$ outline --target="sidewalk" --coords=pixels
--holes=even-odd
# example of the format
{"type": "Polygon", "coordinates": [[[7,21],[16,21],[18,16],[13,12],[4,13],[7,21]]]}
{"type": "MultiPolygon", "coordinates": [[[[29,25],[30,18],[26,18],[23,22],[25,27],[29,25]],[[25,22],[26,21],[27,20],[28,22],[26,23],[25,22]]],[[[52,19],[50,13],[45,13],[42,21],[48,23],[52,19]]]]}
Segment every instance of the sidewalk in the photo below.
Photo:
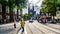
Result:
{"type": "Polygon", "coordinates": [[[12,23],[0,25],[0,34],[17,34],[17,33],[20,28],[20,24],[16,22],[16,28],[14,28],[14,23],[12,23]]]}
{"type": "Polygon", "coordinates": [[[9,25],[13,25],[15,23],[7,23],[9,24],[4,24],[0,25],[0,27],[9,26],[9,25]]]}
{"type": "MultiPolygon", "coordinates": [[[[14,30],[10,32],[10,34],[17,34],[20,28],[20,24],[18,23],[18,24],[16,24],[16,29],[15,29],[14,30]],[[18,25],[19,24],[19,25],[18,25]]],[[[9,33],[8,34],[9,34],[9,33]]]]}

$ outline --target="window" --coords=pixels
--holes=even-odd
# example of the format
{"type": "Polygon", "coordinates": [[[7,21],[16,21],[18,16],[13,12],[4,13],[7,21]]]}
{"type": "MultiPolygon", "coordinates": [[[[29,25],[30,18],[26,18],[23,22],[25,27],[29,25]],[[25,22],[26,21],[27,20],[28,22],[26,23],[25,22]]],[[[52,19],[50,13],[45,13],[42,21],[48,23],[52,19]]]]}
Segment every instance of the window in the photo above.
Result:
{"type": "Polygon", "coordinates": [[[57,11],[57,14],[60,14],[60,11],[57,11]]]}
{"type": "Polygon", "coordinates": [[[59,12],[56,13],[59,14],[59,12]]]}
{"type": "Polygon", "coordinates": [[[7,5],[6,9],[6,13],[9,13],[9,7],[7,5]]]}
{"type": "Polygon", "coordinates": [[[13,11],[14,11],[15,14],[17,14],[17,7],[15,7],[13,11]]]}
{"type": "Polygon", "coordinates": [[[9,16],[6,16],[6,19],[9,19],[9,16]]]}
{"type": "Polygon", "coordinates": [[[60,11],[57,11],[56,14],[56,16],[60,16],[60,11]]]}
{"type": "Polygon", "coordinates": [[[2,16],[0,14],[0,19],[2,19],[2,16]]]}
{"type": "Polygon", "coordinates": [[[0,3],[0,12],[2,12],[2,5],[0,3]]]}

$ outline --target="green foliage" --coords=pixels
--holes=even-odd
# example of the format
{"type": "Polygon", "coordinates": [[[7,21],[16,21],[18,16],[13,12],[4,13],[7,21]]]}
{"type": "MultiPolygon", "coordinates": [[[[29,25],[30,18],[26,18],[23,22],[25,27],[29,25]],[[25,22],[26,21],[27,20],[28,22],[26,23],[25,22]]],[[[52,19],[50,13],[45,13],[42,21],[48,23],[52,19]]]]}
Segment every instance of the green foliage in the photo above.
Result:
{"type": "Polygon", "coordinates": [[[57,11],[56,6],[57,8],[56,4],[57,5],[56,1],[58,0],[47,0],[47,5],[46,3],[47,7],[46,5],[46,12],[47,10],[50,14],[51,13],[52,16],[55,16],[56,14],[56,9],[57,11]]]}
{"type": "Polygon", "coordinates": [[[25,19],[23,20],[26,20],[28,19],[28,14],[26,13],[21,16],[25,19]]]}
{"type": "Polygon", "coordinates": [[[60,11],[60,0],[58,0],[57,3],[57,8],[58,6],[60,11]]]}
{"type": "Polygon", "coordinates": [[[26,0],[16,0],[15,5],[18,7],[16,8],[22,10],[20,9],[26,7],[26,0]]]}
{"type": "Polygon", "coordinates": [[[42,13],[43,12],[46,10],[43,8],[40,9],[42,13]]]}
{"type": "Polygon", "coordinates": [[[31,11],[29,15],[31,18],[33,15],[33,13],[31,11]]]}
{"type": "Polygon", "coordinates": [[[58,0],[57,3],[58,4],[60,4],[60,0],[58,0]]]}
{"type": "Polygon", "coordinates": [[[60,7],[60,0],[44,0],[42,4],[42,9],[40,9],[43,12],[43,11],[46,11],[46,12],[51,14],[51,16],[55,16],[56,15],[56,11],[57,11],[57,6],[59,6],[60,7]],[[45,7],[44,9],[43,7],[45,7]],[[45,5],[45,6],[44,6],[45,5]]]}
{"type": "Polygon", "coordinates": [[[0,3],[3,7],[3,5],[6,6],[7,6],[7,1],[5,0],[0,0],[0,3]]]}
{"type": "Polygon", "coordinates": [[[26,4],[27,0],[0,0],[0,4],[8,6],[14,8],[14,6],[17,6],[19,10],[20,9],[26,7],[26,4]]]}

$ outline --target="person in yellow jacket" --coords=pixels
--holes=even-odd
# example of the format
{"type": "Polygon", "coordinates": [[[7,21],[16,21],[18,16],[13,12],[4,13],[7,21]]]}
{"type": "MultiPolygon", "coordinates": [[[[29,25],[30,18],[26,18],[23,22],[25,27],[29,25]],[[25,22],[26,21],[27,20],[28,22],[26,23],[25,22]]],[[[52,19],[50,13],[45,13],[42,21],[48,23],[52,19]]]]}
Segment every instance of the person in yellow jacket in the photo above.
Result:
{"type": "Polygon", "coordinates": [[[23,34],[24,30],[25,22],[23,18],[22,18],[21,22],[20,25],[21,23],[22,32],[23,34]]]}

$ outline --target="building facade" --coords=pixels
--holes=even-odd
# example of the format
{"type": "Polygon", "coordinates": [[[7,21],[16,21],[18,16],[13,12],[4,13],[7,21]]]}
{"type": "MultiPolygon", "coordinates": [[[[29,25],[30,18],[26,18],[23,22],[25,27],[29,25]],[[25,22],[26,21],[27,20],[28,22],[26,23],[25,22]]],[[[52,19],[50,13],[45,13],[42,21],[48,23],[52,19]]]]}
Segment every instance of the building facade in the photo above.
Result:
{"type": "MultiPolygon", "coordinates": [[[[11,18],[10,17],[11,15],[10,11],[8,6],[7,6],[5,11],[6,11],[5,13],[2,9],[2,5],[0,3],[0,24],[12,23],[13,21],[10,21],[10,18],[11,20],[13,19],[11,18]],[[6,22],[3,22],[4,21],[6,22]]],[[[12,14],[14,15],[12,16],[14,21],[14,18],[16,21],[17,17],[17,11],[14,11],[12,14]]],[[[19,12],[18,11],[18,13],[19,13],[19,12]]],[[[18,14],[18,16],[19,16],[19,15],[18,14]]]]}
{"type": "Polygon", "coordinates": [[[2,5],[0,3],[0,25],[2,22],[2,5]]]}

